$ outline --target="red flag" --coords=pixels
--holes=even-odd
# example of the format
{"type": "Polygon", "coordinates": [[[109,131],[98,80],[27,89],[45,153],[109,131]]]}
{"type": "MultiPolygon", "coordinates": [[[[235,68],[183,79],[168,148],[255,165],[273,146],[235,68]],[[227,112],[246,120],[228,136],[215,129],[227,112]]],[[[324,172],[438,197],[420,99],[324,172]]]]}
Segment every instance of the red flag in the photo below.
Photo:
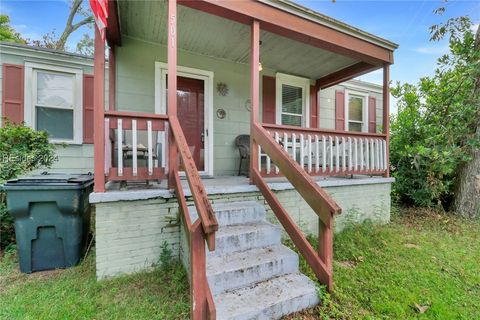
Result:
{"type": "Polygon", "coordinates": [[[108,0],[89,0],[91,9],[94,16],[94,17],[97,27],[99,30],[103,40],[105,40],[105,29],[107,28],[108,8],[108,0]]]}

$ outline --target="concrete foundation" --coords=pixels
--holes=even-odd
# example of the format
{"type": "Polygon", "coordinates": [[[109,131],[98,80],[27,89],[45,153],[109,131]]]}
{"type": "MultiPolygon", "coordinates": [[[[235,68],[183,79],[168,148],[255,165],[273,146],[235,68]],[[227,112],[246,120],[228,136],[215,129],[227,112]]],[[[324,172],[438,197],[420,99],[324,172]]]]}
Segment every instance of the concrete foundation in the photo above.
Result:
{"type": "MultiPolygon", "coordinates": [[[[171,191],[160,189],[145,190],[139,189],[124,191],[111,191],[99,194],[91,193],[90,202],[95,206],[96,216],[96,232],[97,278],[99,279],[147,269],[159,263],[162,244],[166,243],[174,258],[188,259],[188,255],[182,247],[181,225],[178,214],[178,204],[171,191]]],[[[358,178],[356,179],[325,179],[318,182],[337,202],[343,210],[342,214],[335,219],[335,229],[337,233],[350,224],[359,223],[367,220],[377,223],[387,223],[390,218],[390,197],[392,178],[358,178]]],[[[254,201],[265,206],[267,213],[267,221],[278,224],[274,215],[255,186],[249,185],[245,178],[230,177],[226,179],[213,179],[205,180],[206,189],[212,204],[243,201],[254,201]]],[[[317,234],[318,218],[292,186],[288,182],[274,181],[268,183],[291,216],[306,234],[317,234]]],[[[189,205],[193,205],[189,190],[185,188],[189,205]]]]}

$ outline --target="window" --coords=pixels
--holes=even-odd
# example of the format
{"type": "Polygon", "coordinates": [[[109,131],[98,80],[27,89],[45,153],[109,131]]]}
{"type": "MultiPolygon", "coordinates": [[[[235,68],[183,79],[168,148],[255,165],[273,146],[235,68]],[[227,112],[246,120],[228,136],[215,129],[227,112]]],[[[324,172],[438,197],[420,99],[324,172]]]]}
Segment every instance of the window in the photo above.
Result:
{"type": "Polygon", "coordinates": [[[82,71],[80,70],[60,67],[39,65],[35,64],[26,64],[26,108],[25,113],[29,117],[25,117],[26,123],[38,130],[46,130],[52,142],[82,143],[82,71]],[[27,85],[30,87],[27,91],[27,85]]]}
{"type": "Polygon", "coordinates": [[[346,108],[346,127],[348,131],[364,132],[368,131],[367,114],[367,105],[368,97],[366,94],[358,92],[352,92],[346,91],[346,100],[347,100],[345,104],[346,108]]]}
{"type": "Polygon", "coordinates": [[[276,80],[276,102],[277,116],[276,123],[283,125],[300,126],[300,127],[309,125],[308,109],[309,103],[309,79],[302,78],[284,74],[277,73],[276,80]]]}

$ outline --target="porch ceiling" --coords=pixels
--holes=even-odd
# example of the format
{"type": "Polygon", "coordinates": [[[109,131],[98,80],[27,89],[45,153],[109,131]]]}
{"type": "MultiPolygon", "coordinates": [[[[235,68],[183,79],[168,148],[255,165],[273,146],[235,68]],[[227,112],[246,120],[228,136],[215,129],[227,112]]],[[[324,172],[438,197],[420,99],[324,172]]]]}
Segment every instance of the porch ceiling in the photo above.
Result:
{"type": "MultiPolygon", "coordinates": [[[[180,5],[178,9],[178,48],[190,52],[232,61],[240,63],[249,63],[250,43],[250,26],[180,5]]],[[[331,52],[263,30],[261,34],[261,44],[260,59],[264,67],[280,72],[317,79],[352,65],[360,61],[331,52]]],[[[166,2],[160,1],[118,1],[120,28],[123,35],[163,45],[167,43],[167,12],[166,2]]]]}

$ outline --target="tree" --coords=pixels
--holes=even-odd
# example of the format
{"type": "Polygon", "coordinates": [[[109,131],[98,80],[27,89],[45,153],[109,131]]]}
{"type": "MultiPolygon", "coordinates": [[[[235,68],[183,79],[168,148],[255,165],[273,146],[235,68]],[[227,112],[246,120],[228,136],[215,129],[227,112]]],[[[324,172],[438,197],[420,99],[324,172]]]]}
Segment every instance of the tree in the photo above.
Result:
{"type": "Polygon", "coordinates": [[[480,71],[480,53],[476,45],[475,36],[471,30],[472,24],[468,17],[460,17],[447,20],[445,24],[433,26],[431,30],[431,41],[437,41],[448,36],[450,52],[439,58],[434,76],[422,78],[418,85],[404,84],[392,88],[392,93],[398,100],[398,113],[393,119],[391,129],[391,158],[392,172],[396,178],[395,191],[400,201],[408,204],[421,205],[442,205],[446,208],[450,207],[454,194],[459,169],[472,159],[472,152],[478,149],[480,144],[478,135],[475,135],[475,126],[478,122],[479,98],[475,89],[480,71]]]}
{"type": "Polygon", "coordinates": [[[51,49],[56,49],[57,36],[56,35],[55,31],[52,31],[42,36],[42,39],[38,39],[34,40],[27,39],[27,43],[30,45],[38,47],[46,48],[51,49]]]}
{"type": "Polygon", "coordinates": [[[94,19],[89,10],[86,9],[82,6],[83,0],[73,0],[70,8],[70,12],[67,20],[65,28],[56,43],[55,49],[60,50],[65,50],[66,42],[69,36],[79,28],[84,25],[93,23],[94,19]],[[79,15],[83,17],[83,19],[75,24],[73,21],[76,15],[79,15]]]}
{"type": "MultiPolygon", "coordinates": [[[[29,40],[28,43],[35,46],[58,50],[62,51],[66,51],[66,43],[70,35],[84,25],[92,25],[94,20],[89,9],[84,7],[83,6],[83,0],[71,0],[70,11],[63,32],[58,36],[54,30],[46,34],[39,40],[29,40]],[[75,23],[74,21],[77,16],[82,17],[82,19],[75,23]]],[[[89,35],[86,33],[77,45],[77,52],[81,53],[93,51],[93,41],[88,41],[89,35]]]]}
{"type": "Polygon", "coordinates": [[[77,53],[89,56],[93,56],[94,52],[94,39],[90,37],[87,33],[84,33],[82,39],[77,43],[76,50],[77,53]]]}
{"type": "MultiPolygon", "coordinates": [[[[457,180],[453,205],[453,211],[461,215],[471,217],[480,217],[480,148],[472,148],[470,155],[472,160],[461,166],[457,176],[457,180]]],[[[477,28],[474,45],[474,50],[476,53],[477,63],[475,84],[472,93],[472,99],[478,103],[480,95],[480,68],[478,62],[480,59],[480,26],[477,28]]],[[[476,121],[474,122],[476,139],[480,140],[480,105],[479,103],[476,115],[476,121]]]]}
{"type": "Polygon", "coordinates": [[[19,43],[26,43],[26,40],[21,37],[21,35],[10,26],[10,19],[8,15],[2,14],[0,16],[0,41],[12,42],[19,43]]]}

